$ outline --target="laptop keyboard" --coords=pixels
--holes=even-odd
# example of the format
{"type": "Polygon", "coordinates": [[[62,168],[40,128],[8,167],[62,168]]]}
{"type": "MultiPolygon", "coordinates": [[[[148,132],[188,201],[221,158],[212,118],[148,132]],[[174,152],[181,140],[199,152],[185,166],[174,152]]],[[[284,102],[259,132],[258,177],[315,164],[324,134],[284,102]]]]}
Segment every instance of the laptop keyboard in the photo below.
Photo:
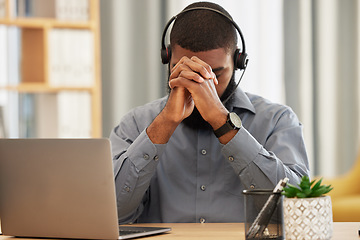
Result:
{"type": "Polygon", "coordinates": [[[121,235],[125,235],[134,234],[146,232],[147,231],[132,230],[120,230],[119,233],[121,235]]]}
{"type": "Polygon", "coordinates": [[[127,235],[132,234],[143,233],[148,231],[150,230],[145,230],[144,228],[138,227],[119,227],[119,234],[122,235],[127,235]]]}

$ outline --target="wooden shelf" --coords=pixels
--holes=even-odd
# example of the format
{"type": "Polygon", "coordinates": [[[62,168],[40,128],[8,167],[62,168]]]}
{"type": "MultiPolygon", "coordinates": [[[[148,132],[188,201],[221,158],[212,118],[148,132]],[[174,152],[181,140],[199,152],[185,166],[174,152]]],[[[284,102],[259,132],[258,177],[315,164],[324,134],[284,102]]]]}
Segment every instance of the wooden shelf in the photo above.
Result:
{"type": "Polygon", "coordinates": [[[22,83],[22,84],[11,86],[2,86],[1,85],[0,90],[13,91],[19,92],[22,93],[55,93],[63,91],[86,91],[91,93],[95,90],[91,87],[59,87],[49,86],[45,84],[39,83],[22,83]]]}
{"type": "MultiPolygon", "coordinates": [[[[1,91],[23,94],[31,94],[43,96],[49,93],[54,96],[60,95],[64,96],[63,92],[85,92],[90,95],[90,101],[91,115],[88,122],[91,126],[91,137],[97,138],[102,136],[102,120],[101,95],[100,37],[99,0],[88,0],[88,6],[86,6],[89,20],[85,21],[62,20],[54,18],[42,17],[14,17],[10,15],[13,0],[5,0],[6,8],[6,12],[5,17],[0,18],[0,25],[19,28],[21,38],[20,55],[20,60],[18,64],[19,74],[21,76],[20,83],[16,85],[9,83],[5,86],[0,86],[1,91]],[[93,72],[93,76],[89,72],[90,77],[85,78],[90,80],[82,85],[71,86],[67,86],[61,81],[59,86],[49,79],[52,72],[50,55],[51,43],[49,39],[52,33],[56,31],[63,32],[62,29],[71,31],[72,36],[77,32],[83,32],[76,30],[85,30],[84,32],[92,32],[86,36],[91,40],[91,59],[93,59],[93,63],[90,67],[93,72]]],[[[43,104],[47,106],[50,104],[39,100],[36,104],[43,104]]],[[[49,120],[46,118],[41,120],[42,124],[49,120]]],[[[70,82],[77,78],[68,78],[70,82]]],[[[74,50],[69,53],[77,53],[74,50]]],[[[52,16],[50,14],[42,16],[52,16]]],[[[79,39],[77,42],[83,43],[79,39]]],[[[62,76],[57,78],[62,80],[62,76]]],[[[48,0],[52,2],[57,0],[48,0]]],[[[66,65],[71,67],[71,64],[66,65]]]]}
{"type": "Polygon", "coordinates": [[[60,28],[81,29],[92,29],[97,25],[92,22],[93,21],[85,22],[60,21],[55,19],[47,18],[23,18],[5,19],[1,19],[0,17],[0,24],[12,26],[16,26],[22,28],[60,28]]]}

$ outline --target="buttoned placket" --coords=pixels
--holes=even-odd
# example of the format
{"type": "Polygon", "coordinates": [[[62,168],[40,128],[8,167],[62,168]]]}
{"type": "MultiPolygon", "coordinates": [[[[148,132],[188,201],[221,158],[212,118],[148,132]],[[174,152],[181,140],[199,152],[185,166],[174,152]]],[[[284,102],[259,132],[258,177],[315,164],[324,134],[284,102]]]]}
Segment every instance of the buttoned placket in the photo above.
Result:
{"type": "Polygon", "coordinates": [[[211,145],[209,134],[212,132],[206,131],[201,131],[201,129],[198,133],[198,143],[197,147],[198,151],[197,158],[197,178],[196,211],[196,217],[200,223],[206,222],[207,212],[208,214],[209,208],[208,204],[209,196],[208,185],[210,181],[211,165],[210,147],[211,145]]]}

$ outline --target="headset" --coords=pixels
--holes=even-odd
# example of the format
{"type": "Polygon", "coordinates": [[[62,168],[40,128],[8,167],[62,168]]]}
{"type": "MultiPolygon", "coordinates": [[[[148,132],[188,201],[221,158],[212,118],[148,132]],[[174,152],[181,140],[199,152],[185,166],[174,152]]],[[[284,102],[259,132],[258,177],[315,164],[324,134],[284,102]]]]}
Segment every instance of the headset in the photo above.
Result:
{"type": "Polygon", "coordinates": [[[180,16],[187,12],[199,10],[206,10],[214,12],[222,16],[230,22],[234,26],[238,33],[240,37],[242,46],[241,53],[239,48],[236,49],[234,55],[234,70],[241,69],[242,73],[239,80],[231,94],[224,100],[221,102],[224,104],[235,94],[235,90],[239,85],[244,74],[249,60],[246,51],[245,41],[243,35],[239,26],[229,17],[220,11],[212,8],[206,7],[195,7],[186,9],[171,18],[166,24],[162,34],[161,49],[161,59],[163,64],[169,64],[171,57],[171,49],[170,45],[166,46],[165,43],[165,37],[168,29],[172,22],[176,20],[180,16]]]}
{"type": "Polygon", "coordinates": [[[242,45],[242,50],[240,53],[240,49],[236,49],[235,53],[234,54],[234,66],[235,70],[239,69],[241,70],[245,70],[247,66],[248,60],[246,51],[245,42],[244,38],[239,26],[229,17],[220,11],[212,8],[204,7],[196,7],[192,8],[186,9],[171,18],[166,25],[163,31],[162,37],[161,48],[161,59],[163,64],[167,64],[170,62],[171,56],[171,47],[169,46],[166,47],[165,43],[165,39],[166,33],[171,23],[177,19],[180,15],[182,15],[187,12],[198,10],[206,10],[214,12],[224,17],[234,26],[238,33],[239,33],[242,45]]]}

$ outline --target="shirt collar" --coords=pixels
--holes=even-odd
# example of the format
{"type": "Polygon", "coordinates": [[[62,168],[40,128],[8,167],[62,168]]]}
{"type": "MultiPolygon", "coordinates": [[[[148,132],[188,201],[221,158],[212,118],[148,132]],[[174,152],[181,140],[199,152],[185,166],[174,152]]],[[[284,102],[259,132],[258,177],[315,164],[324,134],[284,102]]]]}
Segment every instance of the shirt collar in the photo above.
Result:
{"type": "Polygon", "coordinates": [[[233,97],[232,105],[232,109],[236,108],[243,109],[250,111],[255,114],[256,112],[255,108],[250,100],[248,96],[242,89],[238,88],[237,87],[236,92],[233,97]]]}

